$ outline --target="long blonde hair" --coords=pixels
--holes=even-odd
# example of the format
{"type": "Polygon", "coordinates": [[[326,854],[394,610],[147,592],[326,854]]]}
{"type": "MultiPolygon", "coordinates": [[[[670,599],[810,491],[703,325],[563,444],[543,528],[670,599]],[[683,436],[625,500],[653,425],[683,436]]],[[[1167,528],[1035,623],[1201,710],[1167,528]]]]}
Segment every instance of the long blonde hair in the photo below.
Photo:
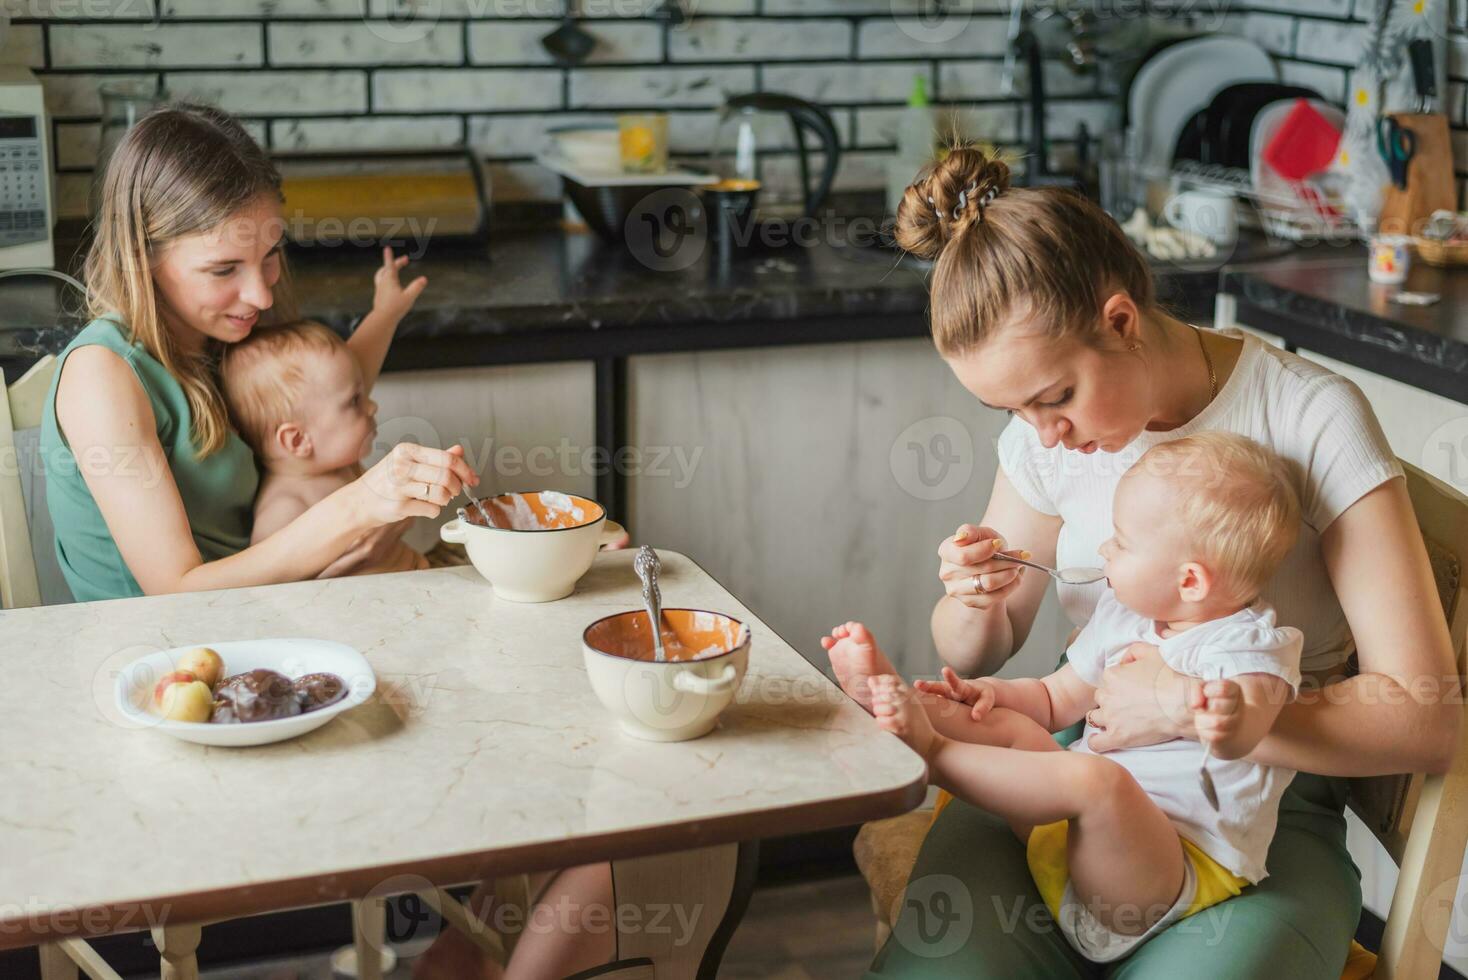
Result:
{"type": "Polygon", "coordinates": [[[1157,308],[1153,280],[1147,263],[1109,214],[1077,192],[1057,187],[1011,189],[1008,165],[972,146],[960,145],[924,172],[907,189],[897,210],[896,243],[920,257],[936,260],[931,283],[931,324],[936,347],[945,357],[966,355],[982,345],[1012,315],[1023,314],[1052,336],[1096,331],[1108,292],[1126,291],[1140,310],[1157,308]]]}
{"type": "MultiPolygon", "coordinates": [[[[127,132],[110,159],[104,175],[100,209],[93,224],[94,236],[83,267],[89,317],[118,319],[131,342],[138,343],[178,381],[186,396],[192,417],[191,435],[200,459],[222,448],[230,432],[229,418],[218,382],[219,342],[208,339],[199,353],[183,351],[162,320],[151,272],[165,248],[176,239],[216,228],[262,194],[281,198],[281,179],[271,160],[234,117],[214,107],[177,103],[151,112],[127,132]]],[[[296,318],[283,258],[274,307],[262,313],[261,325],[296,318]]]]}

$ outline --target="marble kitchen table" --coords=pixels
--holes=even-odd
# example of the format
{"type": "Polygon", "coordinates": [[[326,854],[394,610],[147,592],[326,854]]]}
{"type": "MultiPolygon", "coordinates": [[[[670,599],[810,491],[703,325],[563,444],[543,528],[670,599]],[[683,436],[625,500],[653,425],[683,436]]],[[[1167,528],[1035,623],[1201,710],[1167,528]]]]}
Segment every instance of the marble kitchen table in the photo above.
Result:
{"type": "MultiPolygon", "coordinates": [[[[0,949],[160,925],[172,927],[272,910],[413,890],[413,882],[444,885],[612,858],[615,868],[648,868],[662,881],[725,876],[728,886],[695,957],[659,967],[657,976],[709,976],[747,898],[750,876],[732,871],[741,843],[904,813],[921,802],[925,766],[691,560],[675,552],[662,552],[664,603],[723,611],[749,623],[753,636],[748,675],[716,732],[689,743],[647,743],[625,737],[592,694],[583,667],[579,634],[593,619],[641,604],[630,551],[603,554],[569,599],[534,606],[501,602],[471,567],[0,612],[5,678],[0,690],[6,749],[0,760],[0,949]],[[296,740],[248,749],[207,748],[127,726],[112,707],[114,674],[132,659],[154,650],[216,641],[293,636],[332,639],[361,649],[378,675],[378,691],[367,703],[296,740]]],[[[648,955],[645,936],[619,937],[620,957],[648,955]]],[[[193,950],[184,949],[177,976],[192,970],[193,950]]]]}

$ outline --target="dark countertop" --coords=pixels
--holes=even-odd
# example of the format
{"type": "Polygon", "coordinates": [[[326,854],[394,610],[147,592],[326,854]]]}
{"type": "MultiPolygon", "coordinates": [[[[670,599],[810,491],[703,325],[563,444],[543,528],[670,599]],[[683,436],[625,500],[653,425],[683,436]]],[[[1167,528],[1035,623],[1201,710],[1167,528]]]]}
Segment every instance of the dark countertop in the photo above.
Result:
{"type": "Polygon", "coordinates": [[[1397,288],[1369,282],[1364,247],[1355,244],[1347,247],[1321,246],[1267,262],[1226,266],[1220,277],[1221,291],[1236,297],[1238,322],[1282,336],[1292,346],[1308,349],[1459,401],[1468,402],[1468,269],[1441,269],[1414,260],[1404,290],[1441,294],[1441,301],[1428,307],[1403,305],[1390,301],[1397,288]]]}
{"type": "MultiPolygon", "coordinates": [[[[846,245],[840,227],[830,232],[831,242],[740,255],[722,264],[698,242],[669,261],[641,262],[625,248],[607,246],[591,234],[545,229],[499,231],[487,245],[434,242],[409,269],[429,276],[429,287],[400,328],[385,368],[395,370],[538,361],[608,358],[638,353],[926,336],[926,265],[884,248],[846,245]]],[[[371,306],[372,272],[380,259],[372,250],[348,247],[291,251],[291,273],[301,312],[343,331],[371,306]]],[[[60,351],[80,321],[59,316],[62,286],[45,278],[0,281],[0,365],[12,379],[41,353],[60,351]]],[[[1218,263],[1183,267],[1158,264],[1159,294],[1195,320],[1209,322],[1218,280],[1218,263]]]]}

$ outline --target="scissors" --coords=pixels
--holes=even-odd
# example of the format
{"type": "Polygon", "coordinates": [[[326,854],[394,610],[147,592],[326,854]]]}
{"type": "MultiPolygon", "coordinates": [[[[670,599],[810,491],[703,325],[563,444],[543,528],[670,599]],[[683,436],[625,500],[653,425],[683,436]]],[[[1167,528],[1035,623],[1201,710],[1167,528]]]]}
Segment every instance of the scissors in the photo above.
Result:
{"type": "Polygon", "coordinates": [[[1393,184],[1400,189],[1406,189],[1408,168],[1417,150],[1417,137],[1413,131],[1401,125],[1393,116],[1382,116],[1377,121],[1377,143],[1379,151],[1389,168],[1393,184]]]}

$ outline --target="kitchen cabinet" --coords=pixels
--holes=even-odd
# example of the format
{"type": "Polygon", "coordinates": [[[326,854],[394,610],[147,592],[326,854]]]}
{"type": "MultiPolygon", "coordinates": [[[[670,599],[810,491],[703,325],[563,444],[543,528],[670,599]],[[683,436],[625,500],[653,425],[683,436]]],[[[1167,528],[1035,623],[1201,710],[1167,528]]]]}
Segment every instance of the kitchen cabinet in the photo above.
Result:
{"type": "MultiPolygon", "coordinates": [[[[936,546],[962,522],[981,519],[997,467],[995,443],[1008,418],[985,408],[959,385],[926,338],[639,356],[628,360],[628,439],[642,454],[640,471],[628,473],[628,514],[634,540],[682,551],[738,595],[790,644],[824,669],[827,660],[817,640],[838,623],[858,618],[868,624],[904,675],[935,675],[939,666],[929,631],[930,612],[941,594],[936,546]]],[[[1068,631],[1051,595],[1024,651],[1007,665],[1005,674],[1036,674],[1052,670],[1068,631]]],[[[678,596],[664,592],[664,604],[678,605],[678,596]]]]}
{"type": "MultiPolygon", "coordinates": [[[[412,441],[441,448],[462,444],[469,464],[484,479],[475,493],[481,497],[512,490],[555,489],[595,498],[593,369],[590,362],[553,363],[393,372],[381,375],[372,395],[378,404],[378,433],[370,463],[399,441],[412,441]]],[[[420,520],[405,538],[412,545],[424,550],[437,540],[437,526],[454,516],[453,504],[435,520],[420,520]]]]}

